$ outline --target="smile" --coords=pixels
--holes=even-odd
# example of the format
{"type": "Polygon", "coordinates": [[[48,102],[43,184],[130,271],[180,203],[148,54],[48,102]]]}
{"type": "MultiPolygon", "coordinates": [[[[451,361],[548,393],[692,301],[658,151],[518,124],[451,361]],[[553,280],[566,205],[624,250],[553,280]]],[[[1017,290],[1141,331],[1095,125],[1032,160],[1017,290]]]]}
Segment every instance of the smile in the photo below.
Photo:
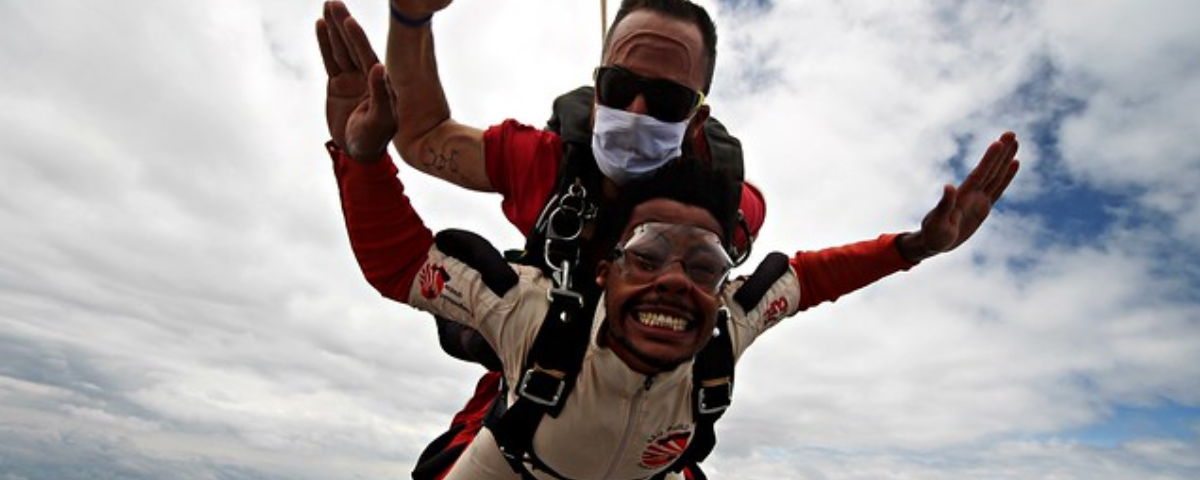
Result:
{"type": "Polygon", "coordinates": [[[688,322],[682,318],[659,313],[643,312],[639,312],[636,316],[639,323],[648,326],[657,328],[668,329],[674,331],[682,331],[686,330],[688,322]]]}

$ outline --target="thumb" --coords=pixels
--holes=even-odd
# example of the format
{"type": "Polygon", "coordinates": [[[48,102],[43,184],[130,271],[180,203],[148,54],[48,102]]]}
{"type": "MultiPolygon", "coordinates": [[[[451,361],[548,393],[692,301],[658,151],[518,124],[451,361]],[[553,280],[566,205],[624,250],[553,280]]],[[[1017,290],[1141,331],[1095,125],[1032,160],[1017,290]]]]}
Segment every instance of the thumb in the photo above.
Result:
{"type": "Polygon", "coordinates": [[[377,63],[371,66],[368,76],[369,96],[369,100],[372,108],[377,109],[381,112],[387,112],[388,115],[392,115],[391,110],[392,101],[390,88],[386,73],[386,69],[381,64],[377,63]]]}
{"type": "Polygon", "coordinates": [[[941,216],[949,216],[956,206],[957,200],[957,188],[951,184],[946,184],[943,188],[943,195],[939,202],[934,209],[936,215],[941,216]]]}

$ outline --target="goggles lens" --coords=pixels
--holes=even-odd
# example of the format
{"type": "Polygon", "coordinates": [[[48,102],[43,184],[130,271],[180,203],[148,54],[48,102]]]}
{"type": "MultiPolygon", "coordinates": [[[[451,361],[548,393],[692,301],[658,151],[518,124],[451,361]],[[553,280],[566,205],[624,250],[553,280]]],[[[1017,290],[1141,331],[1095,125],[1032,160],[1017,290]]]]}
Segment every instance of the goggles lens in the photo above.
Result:
{"type": "Polygon", "coordinates": [[[625,280],[642,284],[652,283],[661,274],[673,264],[679,263],[687,277],[697,286],[708,293],[715,293],[727,277],[734,264],[722,246],[719,237],[713,232],[698,227],[651,222],[636,227],[632,236],[623,245],[616,247],[617,263],[621,265],[625,280]]]}
{"type": "Polygon", "coordinates": [[[649,116],[664,122],[673,123],[685,120],[702,104],[704,97],[702,93],[669,80],[643,77],[619,66],[604,66],[595,69],[595,86],[599,101],[602,105],[616,109],[626,109],[638,95],[642,94],[645,100],[649,116]]]}

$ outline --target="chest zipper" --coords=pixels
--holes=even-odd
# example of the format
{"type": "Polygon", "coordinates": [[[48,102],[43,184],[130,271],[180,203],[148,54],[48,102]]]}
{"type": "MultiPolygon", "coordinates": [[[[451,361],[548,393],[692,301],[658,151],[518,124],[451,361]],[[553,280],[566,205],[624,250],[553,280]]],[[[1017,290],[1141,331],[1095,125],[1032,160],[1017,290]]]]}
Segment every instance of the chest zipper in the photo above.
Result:
{"type": "Polygon", "coordinates": [[[621,440],[604,478],[613,478],[613,474],[623,457],[633,433],[633,429],[636,422],[644,394],[651,388],[654,382],[654,375],[646,375],[642,388],[636,391],[630,402],[624,429],[621,440]]]}

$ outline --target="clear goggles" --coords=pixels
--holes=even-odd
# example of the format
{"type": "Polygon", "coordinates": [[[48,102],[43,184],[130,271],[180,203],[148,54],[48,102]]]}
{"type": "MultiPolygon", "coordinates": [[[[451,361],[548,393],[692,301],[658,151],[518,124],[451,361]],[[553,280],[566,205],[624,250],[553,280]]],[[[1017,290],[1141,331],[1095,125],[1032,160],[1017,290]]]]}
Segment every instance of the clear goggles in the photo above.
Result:
{"type": "Polygon", "coordinates": [[[629,239],[614,250],[614,261],[621,265],[624,278],[634,283],[647,284],[652,282],[672,265],[678,263],[687,277],[697,286],[706,292],[715,293],[727,277],[734,264],[721,243],[718,235],[708,230],[696,227],[655,222],[638,225],[629,239]]]}

